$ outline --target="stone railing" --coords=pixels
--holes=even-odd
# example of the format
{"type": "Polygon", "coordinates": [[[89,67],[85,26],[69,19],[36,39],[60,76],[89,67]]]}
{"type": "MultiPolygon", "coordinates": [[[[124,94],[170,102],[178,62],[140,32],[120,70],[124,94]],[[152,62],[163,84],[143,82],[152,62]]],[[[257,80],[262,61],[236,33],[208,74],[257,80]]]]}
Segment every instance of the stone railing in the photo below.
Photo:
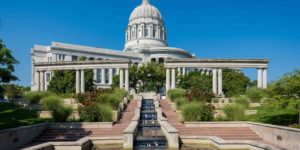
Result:
{"type": "Polygon", "coordinates": [[[178,150],[179,148],[179,137],[178,130],[171,125],[165,117],[163,117],[162,113],[162,109],[163,108],[159,107],[159,103],[160,95],[155,95],[154,98],[155,109],[157,113],[157,117],[158,121],[161,126],[161,128],[165,135],[167,139],[168,143],[168,148],[174,150],[178,150]]]}
{"type": "MultiPolygon", "coordinates": [[[[299,141],[300,137],[300,129],[296,129],[287,127],[278,126],[265,124],[252,122],[185,122],[185,126],[188,127],[249,127],[265,141],[269,143],[273,143],[274,144],[279,145],[287,149],[300,149],[300,145],[299,141]]],[[[253,145],[254,145],[252,141],[251,143],[247,143],[253,145]]],[[[257,142],[256,145],[260,145],[257,142]]]]}
{"type": "Polygon", "coordinates": [[[133,98],[138,101],[137,104],[137,108],[135,110],[135,114],[133,118],[131,119],[131,123],[129,125],[123,132],[123,149],[126,150],[133,150],[134,146],[134,141],[137,133],[140,116],[141,105],[142,97],[143,96],[137,96],[137,95],[133,98]]]}

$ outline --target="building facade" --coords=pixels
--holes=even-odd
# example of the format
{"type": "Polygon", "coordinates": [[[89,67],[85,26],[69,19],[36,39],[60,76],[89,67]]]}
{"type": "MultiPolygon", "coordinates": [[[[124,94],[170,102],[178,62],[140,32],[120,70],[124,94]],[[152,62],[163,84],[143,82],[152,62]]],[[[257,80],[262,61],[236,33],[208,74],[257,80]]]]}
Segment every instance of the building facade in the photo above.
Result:
{"type": "Polygon", "coordinates": [[[89,68],[94,70],[94,79],[96,87],[109,88],[112,83],[113,75],[120,74],[120,88],[124,88],[128,91],[128,70],[129,66],[128,63],[141,64],[148,62],[155,62],[164,63],[166,70],[166,90],[176,88],[176,72],[180,75],[184,75],[191,70],[198,70],[205,74],[213,74],[212,89],[215,94],[222,95],[222,69],[230,68],[231,69],[252,68],[257,69],[258,75],[257,84],[259,88],[267,88],[267,71],[269,60],[263,59],[203,59],[197,58],[186,50],[168,46],[167,41],[167,30],[161,14],[157,8],[150,4],[149,0],[143,0],[141,4],[134,9],[129,18],[129,22],[125,32],[125,45],[123,50],[116,50],[70,44],[56,42],[52,42],[49,46],[36,45],[31,49],[32,69],[32,82],[31,89],[34,91],[46,91],[55,70],[76,70],[76,93],[85,91],[83,85],[84,70],[89,68]],[[85,57],[91,61],[78,64],[79,57],[85,57]],[[119,61],[124,62],[121,66],[119,61]],[[93,63],[94,60],[98,60],[93,63]]]}

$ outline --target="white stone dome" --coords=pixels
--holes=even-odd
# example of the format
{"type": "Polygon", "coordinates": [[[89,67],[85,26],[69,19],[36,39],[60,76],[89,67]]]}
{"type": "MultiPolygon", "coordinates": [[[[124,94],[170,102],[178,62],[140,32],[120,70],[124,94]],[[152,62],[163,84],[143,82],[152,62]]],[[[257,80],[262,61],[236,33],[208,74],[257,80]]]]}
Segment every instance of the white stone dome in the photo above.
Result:
{"type": "Polygon", "coordinates": [[[129,20],[129,21],[140,18],[151,18],[155,19],[162,20],[162,16],[160,12],[157,8],[150,4],[148,0],[143,0],[142,4],[135,8],[131,14],[129,20]]]}

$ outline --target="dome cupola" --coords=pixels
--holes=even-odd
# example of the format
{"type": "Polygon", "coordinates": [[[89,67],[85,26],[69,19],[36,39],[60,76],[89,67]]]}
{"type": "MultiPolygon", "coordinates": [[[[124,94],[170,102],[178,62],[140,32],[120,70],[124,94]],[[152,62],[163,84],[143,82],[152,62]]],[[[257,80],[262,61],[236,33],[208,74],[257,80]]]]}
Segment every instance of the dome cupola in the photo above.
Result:
{"type": "Polygon", "coordinates": [[[124,51],[132,51],[146,47],[146,48],[158,46],[163,47],[167,46],[166,39],[166,29],[160,12],[157,8],[150,4],[149,0],[143,0],[143,2],[138,6],[134,9],[130,16],[128,26],[126,30],[126,34],[125,36],[126,40],[125,49],[124,51]]]}

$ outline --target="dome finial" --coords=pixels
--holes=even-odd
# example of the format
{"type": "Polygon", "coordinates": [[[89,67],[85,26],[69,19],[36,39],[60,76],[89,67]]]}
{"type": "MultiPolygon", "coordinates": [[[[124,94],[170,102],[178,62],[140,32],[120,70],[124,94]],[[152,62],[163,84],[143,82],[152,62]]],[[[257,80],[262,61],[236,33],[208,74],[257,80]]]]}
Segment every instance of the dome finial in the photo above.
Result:
{"type": "Polygon", "coordinates": [[[149,2],[149,0],[143,0],[143,1],[144,4],[148,4],[149,2]]]}

